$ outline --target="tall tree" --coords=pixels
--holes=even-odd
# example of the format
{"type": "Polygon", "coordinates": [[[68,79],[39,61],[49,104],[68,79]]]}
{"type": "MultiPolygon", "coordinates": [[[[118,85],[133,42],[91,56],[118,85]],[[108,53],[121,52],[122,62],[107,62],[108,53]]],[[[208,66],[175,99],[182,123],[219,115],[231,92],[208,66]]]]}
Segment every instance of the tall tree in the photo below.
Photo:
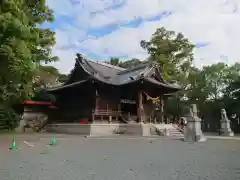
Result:
{"type": "Polygon", "coordinates": [[[212,100],[216,100],[220,98],[224,89],[226,88],[226,84],[228,80],[229,70],[228,66],[226,64],[222,63],[217,63],[219,64],[214,64],[210,66],[203,67],[203,72],[206,82],[206,91],[208,92],[209,96],[208,98],[212,100]]]}
{"type": "Polygon", "coordinates": [[[145,61],[141,61],[140,59],[134,58],[130,60],[122,61],[121,62],[119,58],[111,58],[110,61],[106,61],[104,62],[112,65],[117,66],[118,66],[122,68],[127,68],[125,69],[131,68],[142,63],[147,62],[145,61]]]}
{"type": "Polygon", "coordinates": [[[59,80],[59,78],[67,78],[62,76],[67,76],[62,74],[54,67],[52,66],[46,66],[40,65],[36,70],[34,76],[34,87],[37,88],[39,87],[44,88],[51,86],[53,86],[59,83],[62,83],[59,80]]]}
{"type": "Polygon", "coordinates": [[[157,29],[155,33],[151,37],[150,41],[141,41],[141,46],[145,49],[146,49],[150,56],[150,59],[156,62],[162,70],[165,78],[168,79],[174,79],[178,78],[179,80],[183,78],[180,76],[186,76],[189,69],[192,63],[193,59],[193,53],[192,53],[194,46],[191,42],[180,33],[176,33],[173,31],[168,31],[163,27],[158,29],[157,29]]]}
{"type": "Polygon", "coordinates": [[[110,57],[110,62],[109,62],[111,65],[118,66],[120,62],[119,58],[114,57],[116,58],[114,58],[113,56],[111,59],[110,57]]]}
{"type": "Polygon", "coordinates": [[[238,78],[234,81],[229,84],[225,91],[223,98],[224,104],[226,108],[230,114],[237,114],[240,119],[240,114],[239,110],[240,104],[240,76],[238,76],[238,78]]]}
{"type": "Polygon", "coordinates": [[[146,61],[141,61],[140,59],[134,58],[133,59],[125,61],[121,61],[119,65],[120,67],[128,69],[129,68],[131,68],[145,62],[146,61]]]}
{"type": "Polygon", "coordinates": [[[30,0],[3,0],[0,4],[0,59],[0,103],[16,103],[32,95],[32,80],[36,69],[42,61],[48,62],[56,60],[58,59],[51,56],[51,48],[55,41],[54,33],[49,29],[40,28],[40,24],[46,21],[53,21],[53,13],[46,5],[45,0],[34,1],[30,0]]]}
{"type": "Polygon", "coordinates": [[[168,31],[164,27],[157,29],[155,33],[154,33],[149,41],[141,41],[141,46],[146,49],[150,56],[149,60],[155,62],[161,70],[165,79],[168,80],[177,80],[182,87],[182,91],[178,92],[175,97],[170,98],[168,102],[166,103],[166,107],[167,111],[171,113],[175,118],[179,119],[182,109],[182,104],[185,100],[186,89],[189,83],[187,79],[190,71],[193,59],[193,53],[194,45],[186,38],[181,33],[177,33],[173,31],[168,31]]]}

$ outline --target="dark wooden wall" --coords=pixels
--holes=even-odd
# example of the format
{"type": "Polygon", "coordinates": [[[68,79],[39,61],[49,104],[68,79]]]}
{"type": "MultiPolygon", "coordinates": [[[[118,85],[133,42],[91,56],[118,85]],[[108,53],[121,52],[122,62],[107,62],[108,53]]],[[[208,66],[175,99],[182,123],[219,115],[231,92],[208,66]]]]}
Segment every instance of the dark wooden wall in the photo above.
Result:
{"type": "Polygon", "coordinates": [[[96,101],[96,110],[108,110],[117,111],[118,109],[119,104],[120,100],[118,90],[114,89],[113,89],[110,87],[107,87],[103,88],[98,88],[98,95],[96,101]]]}
{"type": "MultiPolygon", "coordinates": [[[[62,122],[78,122],[82,119],[92,120],[92,112],[95,110],[101,110],[118,111],[119,109],[125,113],[131,113],[131,115],[137,115],[138,111],[138,98],[139,91],[146,92],[149,96],[154,97],[161,95],[163,93],[160,91],[156,92],[155,88],[148,85],[139,83],[128,85],[124,87],[119,87],[113,86],[98,82],[89,81],[89,82],[72,87],[67,88],[60,91],[57,95],[57,102],[58,110],[54,111],[56,116],[55,119],[62,122]],[[136,104],[127,104],[121,103],[121,99],[136,101],[136,104]]],[[[143,103],[146,115],[150,116],[153,110],[152,102],[146,99],[146,95],[143,94],[143,103]]]]}
{"type": "Polygon", "coordinates": [[[67,88],[57,95],[57,102],[56,102],[58,109],[54,112],[56,113],[55,117],[56,121],[67,122],[78,122],[82,119],[86,119],[91,120],[92,114],[92,112],[95,107],[95,103],[96,103],[95,99],[96,95],[94,87],[89,83],[87,83],[82,86],[77,87],[67,88]]]}

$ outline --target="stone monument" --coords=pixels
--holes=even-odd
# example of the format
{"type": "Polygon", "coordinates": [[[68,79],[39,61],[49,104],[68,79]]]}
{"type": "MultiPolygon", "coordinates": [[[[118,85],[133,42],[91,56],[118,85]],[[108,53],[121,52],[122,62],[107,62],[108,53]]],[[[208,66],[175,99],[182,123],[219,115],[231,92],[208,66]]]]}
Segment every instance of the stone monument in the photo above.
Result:
{"type": "Polygon", "coordinates": [[[185,141],[200,142],[205,141],[206,139],[201,129],[201,120],[198,116],[197,113],[197,109],[196,104],[193,104],[189,109],[189,111],[186,117],[185,117],[187,121],[187,124],[184,129],[184,139],[185,141]]]}
{"type": "Polygon", "coordinates": [[[220,128],[220,135],[223,136],[234,136],[234,134],[232,130],[231,129],[230,125],[230,121],[227,116],[226,110],[224,109],[222,109],[221,112],[220,128]]]}

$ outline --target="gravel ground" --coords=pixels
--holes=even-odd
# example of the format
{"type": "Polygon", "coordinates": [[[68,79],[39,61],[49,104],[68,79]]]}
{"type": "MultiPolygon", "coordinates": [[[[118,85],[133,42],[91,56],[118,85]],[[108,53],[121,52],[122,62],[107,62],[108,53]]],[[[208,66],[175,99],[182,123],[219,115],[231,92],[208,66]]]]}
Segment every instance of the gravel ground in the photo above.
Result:
{"type": "Polygon", "coordinates": [[[112,139],[85,138],[81,136],[57,135],[57,146],[50,146],[46,145],[51,141],[51,135],[20,135],[16,136],[18,149],[13,151],[8,149],[11,144],[11,137],[8,135],[0,135],[0,180],[97,180],[163,180],[201,180],[205,179],[214,180],[235,180],[240,179],[240,141],[234,140],[229,140],[209,139],[205,142],[201,143],[189,143],[175,139],[175,140],[163,138],[136,138],[128,139],[128,137],[112,139]],[[35,146],[33,147],[24,144],[24,140],[35,146]]]}

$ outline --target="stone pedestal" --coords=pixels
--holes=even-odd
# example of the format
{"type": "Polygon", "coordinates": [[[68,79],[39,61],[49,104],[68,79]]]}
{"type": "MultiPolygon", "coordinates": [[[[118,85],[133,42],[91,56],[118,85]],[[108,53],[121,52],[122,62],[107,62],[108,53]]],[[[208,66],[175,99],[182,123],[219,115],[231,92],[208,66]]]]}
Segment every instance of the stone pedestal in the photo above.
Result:
{"type": "Polygon", "coordinates": [[[234,134],[231,129],[230,126],[230,120],[225,121],[227,120],[221,120],[220,123],[221,126],[220,131],[220,135],[223,136],[234,136],[234,134]]]}
{"type": "Polygon", "coordinates": [[[201,128],[201,120],[197,115],[196,105],[192,105],[190,109],[189,110],[189,114],[186,116],[187,124],[184,129],[184,140],[186,141],[197,142],[201,142],[206,140],[205,136],[204,136],[202,131],[201,128]]]}
{"type": "Polygon", "coordinates": [[[223,136],[234,136],[234,134],[232,130],[231,129],[230,125],[230,121],[227,116],[225,109],[223,109],[221,110],[221,114],[220,127],[221,125],[220,130],[220,135],[223,136]]]}
{"type": "Polygon", "coordinates": [[[198,142],[205,141],[206,139],[202,132],[201,127],[201,121],[197,120],[198,121],[191,121],[191,120],[187,122],[187,126],[185,126],[184,131],[184,140],[187,141],[191,141],[198,142]]]}

